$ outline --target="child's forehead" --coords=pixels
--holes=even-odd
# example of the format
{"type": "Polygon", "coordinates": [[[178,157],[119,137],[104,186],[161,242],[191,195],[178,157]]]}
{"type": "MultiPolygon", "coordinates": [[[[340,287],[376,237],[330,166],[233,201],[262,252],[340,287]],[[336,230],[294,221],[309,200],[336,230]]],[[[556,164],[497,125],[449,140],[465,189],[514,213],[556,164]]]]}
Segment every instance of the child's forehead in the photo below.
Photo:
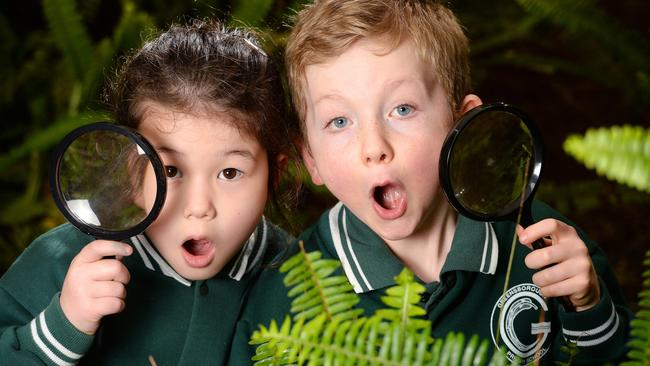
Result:
{"type": "MultiPolygon", "coordinates": [[[[319,55],[314,55],[306,61],[300,73],[300,81],[303,87],[302,92],[304,95],[308,90],[308,86],[314,74],[307,71],[317,69],[326,70],[339,60],[346,58],[354,58],[354,53],[358,53],[360,49],[379,57],[389,55],[398,49],[407,51],[405,55],[410,60],[416,60],[424,65],[424,69],[427,73],[426,77],[437,79],[438,74],[431,60],[418,50],[415,43],[409,38],[399,38],[384,36],[378,36],[374,37],[366,37],[360,38],[352,42],[343,49],[336,53],[319,55]]],[[[403,70],[403,65],[395,65],[394,68],[397,72],[403,70]]]]}
{"type": "Polygon", "coordinates": [[[332,91],[345,93],[356,88],[360,94],[364,90],[371,92],[390,87],[391,90],[400,85],[416,86],[428,89],[438,82],[438,75],[434,72],[434,68],[417,56],[413,43],[409,41],[399,44],[395,47],[389,42],[373,39],[364,39],[357,41],[341,53],[305,67],[302,78],[301,94],[308,101],[313,101],[320,98],[323,93],[328,94],[332,91]]]}
{"type": "Polygon", "coordinates": [[[147,102],[147,105],[142,107],[137,130],[152,143],[172,143],[175,139],[199,141],[203,144],[214,144],[218,140],[232,140],[233,143],[237,141],[263,146],[263,142],[250,128],[250,117],[227,109],[208,110],[202,109],[194,110],[180,109],[166,106],[156,102],[147,102]],[[249,119],[244,121],[244,117],[249,119]]]}
{"type": "Polygon", "coordinates": [[[253,135],[245,127],[243,121],[252,118],[243,112],[215,104],[197,103],[191,106],[176,107],[171,105],[156,101],[150,100],[145,100],[137,104],[137,110],[135,114],[140,122],[138,129],[147,128],[155,128],[167,133],[173,133],[176,122],[184,120],[195,120],[212,121],[216,124],[222,124],[236,129],[243,135],[253,135]]]}

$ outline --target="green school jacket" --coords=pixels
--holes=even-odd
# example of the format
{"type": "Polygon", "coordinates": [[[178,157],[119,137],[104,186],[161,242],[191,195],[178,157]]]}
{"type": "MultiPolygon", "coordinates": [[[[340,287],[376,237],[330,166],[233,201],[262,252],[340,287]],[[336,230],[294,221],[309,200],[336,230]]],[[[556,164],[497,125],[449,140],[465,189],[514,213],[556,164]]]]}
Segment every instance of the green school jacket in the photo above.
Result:
{"type": "Polygon", "coordinates": [[[96,336],[89,336],[77,330],[65,317],[59,304],[59,295],[70,262],[92,238],[82,233],[68,223],[46,233],[34,241],[18,258],[0,280],[0,365],[150,365],[149,356],[159,365],[221,365],[225,363],[230,347],[231,339],[243,296],[249,285],[258,276],[260,267],[292,239],[284,232],[263,218],[240,253],[234,257],[226,268],[213,278],[199,281],[189,281],[183,278],[168,265],[143,234],[129,239],[135,250],[131,256],[122,258],[130,273],[131,280],[127,287],[126,307],[124,311],[104,318],[96,336]]]}
{"type": "MultiPolygon", "coordinates": [[[[631,313],[602,251],[579,230],[580,236],[587,245],[600,280],[602,294],[600,302],[593,308],[579,313],[566,311],[556,299],[546,299],[541,296],[538,287],[532,283],[533,272],[524,265],[524,257],[531,251],[517,242],[510,282],[506,292],[502,295],[515,224],[508,222],[484,223],[459,216],[450,252],[442,268],[440,281],[426,284],[427,291],[422,297],[420,305],[426,309],[426,316],[432,323],[432,336],[443,337],[450,331],[461,331],[467,336],[476,334],[495,345],[496,338],[500,347],[505,347],[508,357],[518,356],[527,363],[536,359],[535,348],[541,347],[540,365],[552,365],[557,360],[565,360],[566,356],[560,349],[567,339],[578,343],[579,353],[573,364],[598,364],[623,357],[626,351],[631,313]],[[540,309],[544,314],[544,319],[540,319],[540,309]]],[[[307,251],[320,250],[325,258],[335,258],[342,262],[342,270],[360,297],[359,305],[369,317],[378,309],[387,307],[380,300],[386,289],[395,284],[394,277],[403,269],[403,265],[392,253],[382,240],[344,206],[340,203],[321,216],[318,222],[304,232],[298,239],[304,241],[307,251]]],[[[290,301],[282,281],[284,274],[271,268],[264,271],[250,292],[238,323],[229,365],[251,365],[250,358],[254,353],[254,347],[246,344],[252,333],[261,324],[268,326],[272,318],[281,322],[290,309],[290,301]]],[[[533,207],[533,216],[536,221],[550,217],[568,221],[546,205],[536,202],[533,207]]],[[[298,250],[293,246],[291,252],[298,250]]]]}

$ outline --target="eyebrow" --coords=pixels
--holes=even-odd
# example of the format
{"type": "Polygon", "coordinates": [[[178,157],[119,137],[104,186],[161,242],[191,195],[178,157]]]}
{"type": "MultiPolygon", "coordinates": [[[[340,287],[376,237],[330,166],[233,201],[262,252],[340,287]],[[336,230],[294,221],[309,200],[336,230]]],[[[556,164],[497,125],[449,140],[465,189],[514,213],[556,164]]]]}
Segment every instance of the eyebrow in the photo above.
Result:
{"type": "Polygon", "coordinates": [[[335,93],[331,93],[327,94],[320,96],[313,101],[313,105],[316,105],[325,100],[329,99],[342,101],[343,99],[341,96],[335,93]]]}
{"type": "MultiPolygon", "coordinates": [[[[254,160],[254,156],[252,152],[248,150],[243,149],[233,149],[225,151],[222,155],[225,156],[233,156],[231,155],[239,156],[246,159],[254,160]]],[[[156,146],[155,149],[158,153],[161,153],[175,155],[185,155],[186,153],[179,151],[167,146],[156,146]]]]}
{"type": "MultiPolygon", "coordinates": [[[[384,90],[388,89],[390,90],[395,89],[406,83],[421,84],[416,80],[410,78],[405,78],[393,80],[386,83],[383,85],[384,90]]],[[[341,100],[345,99],[338,94],[338,91],[333,91],[335,92],[322,95],[317,98],[313,101],[313,105],[316,105],[324,100],[330,99],[335,100],[341,100]]]]}
{"type": "Polygon", "coordinates": [[[235,155],[247,159],[254,160],[254,157],[252,153],[248,150],[238,150],[234,149],[236,150],[230,150],[226,151],[224,155],[227,156],[235,155]]]}

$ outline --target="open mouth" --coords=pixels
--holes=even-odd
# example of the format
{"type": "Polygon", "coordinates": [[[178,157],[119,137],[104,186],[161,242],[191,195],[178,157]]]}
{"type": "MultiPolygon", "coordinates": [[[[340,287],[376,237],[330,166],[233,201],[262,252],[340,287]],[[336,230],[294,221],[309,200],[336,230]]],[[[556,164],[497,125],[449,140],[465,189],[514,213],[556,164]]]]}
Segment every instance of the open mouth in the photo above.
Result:
{"type": "Polygon", "coordinates": [[[394,219],[402,216],[406,209],[406,193],[400,185],[390,183],[385,185],[375,187],[373,193],[373,198],[375,202],[374,208],[382,219],[394,219]]]}
{"type": "Polygon", "coordinates": [[[215,244],[206,239],[191,239],[184,242],[182,246],[183,250],[183,256],[186,261],[191,267],[200,268],[204,267],[210,264],[214,257],[216,250],[215,244]]]}

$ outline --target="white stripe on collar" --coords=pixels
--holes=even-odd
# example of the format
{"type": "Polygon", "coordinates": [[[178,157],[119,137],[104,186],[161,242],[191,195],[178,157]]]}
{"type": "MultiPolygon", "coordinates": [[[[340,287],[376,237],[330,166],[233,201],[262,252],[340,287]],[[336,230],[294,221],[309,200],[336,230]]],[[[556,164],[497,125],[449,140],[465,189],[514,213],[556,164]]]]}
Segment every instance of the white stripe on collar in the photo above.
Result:
{"type": "Polygon", "coordinates": [[[492,223],[485,222],[485,237],[481,262],[479,270],[483,273],[490,274],[495,274],[498,260],[498,240],[495,232],[491,224],[492,223]],[[488,268],[484,270],[486,262],[488,259],[488,257],[490,262],[488,268]],[[488,254],[488,248],[491,251],[488,254]]]}
{"type": "Polygon", "coordinates": [[[263,232],[261,241],[259,244],[259,248],[253,261],[249,267],[246,271],[247,272],[252,268],[254,268],[262,259],[263,254],[266,252],[266,248],[268,244],[267,240],[268,234],[267,222],[264,216],[262,216],[262,232],[263,232]]]}
{"type": "Polygon", "coordinates": [[[264,253],[267,242],[267,225],[265,217],[262,217],[261,223],[251,235],[239,253],[239,257],[235,261],[236,265],[232,267],[228,275],[233,279],[239,281],[250,269],[254,268],[261,258],[263,253],[264,253]],[[259,247],[253,259],[249,265],[249,259],[256,248],[259,247]],[[258,233],[261,229],[262,239],[257,243],[258,233]]]}
{"type": "Polygon", "coordinates": [[[358,260],[350,239],[347,227],[347,215],[345,214],[345,210],[343,210],[342,221],[345,237],[346,243],[351,256],[362,280],[367,287],[367,291],[373,290],[373,288],[370,284],[358,260]]]}
{"type": "MultiPolygon", "coordinates": [[[[352,269],[348,256],[345,252],[341,237],[341,229],[339,226],[339,222],[338,217],[343,207],[343,202],[339,202],[329,211],[329,222],[330,232],[335,249],[342,264],[345,273],[353,288],[356,293],[360,293],[364,292],[359,280],[352,269]]],[[[344,225],[343,229],[345,236],[345,245],[350,251],[354,264],[362,278],[362,279],[369,289],[372,289],[369,284],[359,264],[352,247],[345,223],[345,212],[343,212],[344,218],[344,225]]]]}
{"type": "MultiPolygon", "coordinates": [[[[257,227],[246,242],[240,251],[238,258],[234,261],[235,265],[230,270],[229,277],[237,281],[241,280],[242,277],[258,264],[266,250],[268,233],[268,226],[265,217],[262,217],[261,223],[257,227]],[[261,230],[261,240],[258,238],[261,230]],[[252,254],[254,257],[251,261],[252,254]]],[[[144,234],[140,234],[130,238],[145,266],[152,271],[156,270],[149,257],[151,257],[158,265],[163,274],[176,280],[186,286],[191,286],[191,281],[184,278],[174,270],[156,250],[144,234]]]]}
{"type": "Polygon", "coordinates": [[[178,274],[157,252],[151,245],[146,236],[142,234],[139,234],[131,238],[132,243],[136,246],[136,249],[140,244],[146,251],[145,255],[142,250],[138,248],[138,252],[142,257],[145,264],[149,269],[154,270],[154,269],[150,262],[147,266],[148,259],[146,255],[147,254],[152,257],[155,262],[157,263],[163,274],[174,279],[180,283],[186,286],[190,286],[191,282],[178,274]]]}
{"type": "Polygon", "coordinates": [[[147,256],[146,255],[142,246],[142,245],[136,236],[134,236],[130,238],[135,247],[143,261],[146,267],[151,270],[155,270],[151,262],[147,256]]]}

